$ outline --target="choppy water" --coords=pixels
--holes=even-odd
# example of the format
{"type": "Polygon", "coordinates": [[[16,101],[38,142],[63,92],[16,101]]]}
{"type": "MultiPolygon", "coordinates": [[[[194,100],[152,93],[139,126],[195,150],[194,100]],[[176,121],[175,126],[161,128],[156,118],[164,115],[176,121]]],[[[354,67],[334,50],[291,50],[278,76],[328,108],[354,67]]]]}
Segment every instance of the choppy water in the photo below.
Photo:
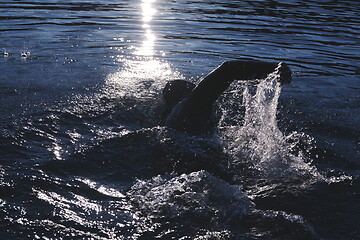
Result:
{"type": "Polygon", "coordinates": [[[3,239],[357,239],[360,235],[360,150],[359,39],[359,1],[223,1],[157,0],[111,1],[107,0],[27,1],[3,0],[0,4],[0,125],[0,234],[3,239]],[[188,79],[195,82],[223,61],[232,59],[252,59],[287,62],[294,72],[293,83],[282,88],[276,84],[276,75],[269,76],[264,82],[254,85],[237,82],[219,99],[215,115],[219,122],[216,133],[210,136],[192,137],[158,126],[162,109],[161,89],[169,79],[188,79]]]}

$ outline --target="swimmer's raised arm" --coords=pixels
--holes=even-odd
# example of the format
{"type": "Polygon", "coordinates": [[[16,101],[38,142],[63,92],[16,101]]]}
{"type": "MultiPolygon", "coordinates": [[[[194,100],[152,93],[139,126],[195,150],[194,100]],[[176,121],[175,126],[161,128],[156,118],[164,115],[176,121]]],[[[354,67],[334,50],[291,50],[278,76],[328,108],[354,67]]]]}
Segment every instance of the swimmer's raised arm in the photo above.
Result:
{"type": "Polygon", "coordinates": [[[289,67],[284,63],[276,63],[257,61],[246,61],[236,60],[234,61],[229,61],[225,62],[218,67],[206,76],[195,88],[192,92],[190,97],[198,100],[199,101],[208,101],[213,102],[217,99],[219,95],[225,91],[234,80],[249,80],[265,78],[269,74],[275,71],[275,70],[279,71],[281,84],[291,82],[291,71],[289,67]]]}
{"type": "Polygon", "coordinates": [[[209,119],[211,118],[213,105],[217,99],[229,86],[235,80],[248,80],[265,78],[270,73],[277,71],[280,76],[279,83],[287,83],[291,81],[291,72],[289,67],[283,63],[274,63],[250,61],[229,61],[224,63],[210,73],[194,88],[183,81],[172,82],[165,87],[164,96],[168,104],[172,106],[171,111],[165,116],[164,123],[168,127],[191,134],[197,134],[208,131],[209,125],[209,119]],[[178,87],[175,92],[170,90],[174,90],[174,86],[178,87]]]}

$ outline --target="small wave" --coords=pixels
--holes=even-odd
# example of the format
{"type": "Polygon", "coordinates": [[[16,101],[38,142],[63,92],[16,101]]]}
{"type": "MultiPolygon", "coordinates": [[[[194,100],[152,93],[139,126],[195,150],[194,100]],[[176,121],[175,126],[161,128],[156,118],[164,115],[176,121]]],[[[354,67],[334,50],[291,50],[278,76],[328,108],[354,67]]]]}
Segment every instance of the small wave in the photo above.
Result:
{"type": "Polygon", "coordinates": [[[169,178],[158,176],[149,181],[138,181],[131,189],[130,194],[134,202],[138,204],[140,208],[149,213],[154,217],[167,216],[171,218],[175,217],[179,217],[190,214],[194,217],[207,217],[211,215],[216,216],[220,219],[225,215],[228,217],[232,214],[240,217],[249,211],[253,204],[247,196],[242,192],[241,186],[236,186],[230,185],[223,181],[216,178],[204,170],[188,174],[183,174],[177,177],[169,178]],[[222,214],[216,214],[219,210],[222,214]]]}
{"type": "Polygon", "coordinates": [[[200,171],[187,174],[183,174],[179,176],[158,176],[148,180],[138,180],[131,188],[128,194],[132,203],[139,211],[141,216],[145,216],[155,223],[160,224],[153,235],[164,237],[166,233],[177,232],[176,237],[183,239],[237,239],[243,237],[253,237],[256,235],[260,235],[274,239],[275,235],[280,233],[293,239],[313,239],[315,235],[311,226],[299,215],[288,214],[282,211],[262,210],[257,210],[254,203],[250,199],[243,191],[241,185],[231,185],[224,181],[219,179],[205,171],[200,171]],[[171,222],[171,225],[167,225],[166,222],[171,222]],[[293,237],[295,233],[299,236],[293,237]]]}

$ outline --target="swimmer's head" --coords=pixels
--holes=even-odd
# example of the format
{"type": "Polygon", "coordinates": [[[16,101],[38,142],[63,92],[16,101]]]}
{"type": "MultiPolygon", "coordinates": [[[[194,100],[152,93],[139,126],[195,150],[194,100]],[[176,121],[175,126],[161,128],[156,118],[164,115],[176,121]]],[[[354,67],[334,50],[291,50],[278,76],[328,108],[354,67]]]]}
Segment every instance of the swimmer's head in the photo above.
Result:
{"type": "Polygon", "coordinates": [[[168,82],[165,86],[163,90],[163,96],[167,104],[173,106],[175,105],[188,95],[194,89],[195,85],[195,84],[192,83],[184,80],[175,80],[168,82]]]}

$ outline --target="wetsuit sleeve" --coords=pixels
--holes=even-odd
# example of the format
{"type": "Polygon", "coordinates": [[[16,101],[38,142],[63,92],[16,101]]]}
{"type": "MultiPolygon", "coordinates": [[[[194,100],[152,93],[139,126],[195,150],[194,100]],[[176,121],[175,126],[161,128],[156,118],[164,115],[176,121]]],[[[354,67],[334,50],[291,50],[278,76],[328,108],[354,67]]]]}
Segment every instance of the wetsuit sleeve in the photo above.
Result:
{"type": "Polygon", "coordinates": [[[204,103],[204,101],[209,104],[215,102],[219,95],[225,91],[234,80],[248,80],[264,78],[270,73],[274,71],[280,65],[277,63],[273,63],[257,61],[227,61],[222,64],[206,76],[195,88],[192,92],[190,98],[194,101],[204,103]]]}

